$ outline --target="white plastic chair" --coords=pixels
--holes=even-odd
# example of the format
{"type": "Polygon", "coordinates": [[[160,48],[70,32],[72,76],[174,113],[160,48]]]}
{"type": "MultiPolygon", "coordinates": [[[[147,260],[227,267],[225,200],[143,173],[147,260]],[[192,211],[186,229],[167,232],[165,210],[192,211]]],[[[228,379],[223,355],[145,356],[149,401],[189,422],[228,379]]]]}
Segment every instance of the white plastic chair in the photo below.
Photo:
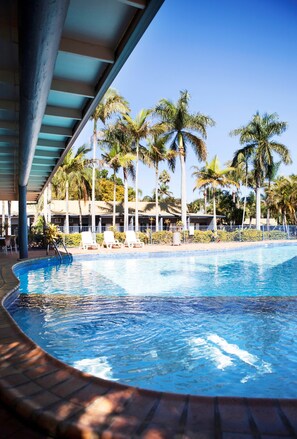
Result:
{"type": "Polygon", "coordinates": [[[136,235],[135,231],[126,231],[125,234],[126,234],[125,245],[129,247],[129,248],[138,247],[142,247],[144,246],[144,242],[140,241],[141,240],[137,238],[136,235]]]}
{"type": "Polygon", "coordinates": [[[81,248],[84,249],[94,248],[99,249],[100,247],[100,246],[93,238],[93,236],[91,232],[89,231],[84,231],[86,232],[81,232],[81,248]]]}
{"type": "Polygon", "coordinates": [[[108,248],[118,248],[122,247],[122,245],[118,240],[114,238],[114,232],[112,231],[105,231],[104,234],[103,247],[104,245],[108,248]]]}

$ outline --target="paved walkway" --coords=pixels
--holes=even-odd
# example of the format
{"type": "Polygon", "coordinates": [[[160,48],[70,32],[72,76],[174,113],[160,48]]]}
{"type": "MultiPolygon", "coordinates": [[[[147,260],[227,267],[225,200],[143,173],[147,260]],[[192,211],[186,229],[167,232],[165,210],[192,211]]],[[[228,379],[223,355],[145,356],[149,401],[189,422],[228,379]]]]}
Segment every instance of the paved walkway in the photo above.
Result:
{"type": "MultiPolygon", "coordinates": [[[[131,438],[156,439],[266,439],[297,438],[297,400],[288,400],[242,398],[204,397],[169,394],[143,390],[96,378],[76,370],[55,359],[46,353],[23,334],[8,314],[3,306],[0,307],[0,439],[11,438],[21,439],[40,438],[123,439],[131,438]]],[[[17,260],[17,254],[0,254],[1,277],[0,292],[2,299],[11,291],[17,288],[18,283],[11,271],[11,267],[17,260]]],[[[147,246],[136,251],[175,251],[199,249],[209,250],[239,247],[252,244],[230,243],[214,243],[207,245],[192,244],[178,247],[166,246],[147,246]]],[[[108,250],[99,249],[99,253],[131,252],[131,249],[108,250]]],[[[45,252],[30,252],[30,257],[45,256],[45,252]]],[[[97,253],[89,249],[88,254],[97,253]]]]}

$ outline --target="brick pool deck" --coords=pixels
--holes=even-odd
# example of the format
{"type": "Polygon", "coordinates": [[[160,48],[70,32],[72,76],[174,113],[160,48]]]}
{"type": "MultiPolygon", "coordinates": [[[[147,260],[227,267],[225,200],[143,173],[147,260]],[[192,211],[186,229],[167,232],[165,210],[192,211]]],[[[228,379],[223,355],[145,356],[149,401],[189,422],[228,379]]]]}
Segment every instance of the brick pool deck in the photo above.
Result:
{"type": "MultiPolygon", "coordinates": [[[[142,390],[97,378],[72,368],[50,356],[23,334],[3,306],[4,298],[18,288],[18,281],[13,274],[11,268],[17,261],[17,254],[7,254],[0,253],[1,276],[0,281],[1,309],[0,334],[0,439],[11,438],[30,439],[36,438],[125,439],[129,438],[160,439],[250,439],[297,438],[297,399],[267,399],[220,397],[206,397],[172,394],[142,390]]],[[[188,244],[177,247],[165,246],[147,246],[143,249],[127,249],[99,250],[100,253],[163,251],[206,250],[225,249],[253,245],[258,243],[213,243],[208,245],[188,244]]],[[[29,258],[45,256],[45,252],[31,252],[29,258]]],[[[93,254],[96,250],[88,250],[82,253],[93,254]]],[[[75,249],[72,253],[82,252],[75,249]]]]}

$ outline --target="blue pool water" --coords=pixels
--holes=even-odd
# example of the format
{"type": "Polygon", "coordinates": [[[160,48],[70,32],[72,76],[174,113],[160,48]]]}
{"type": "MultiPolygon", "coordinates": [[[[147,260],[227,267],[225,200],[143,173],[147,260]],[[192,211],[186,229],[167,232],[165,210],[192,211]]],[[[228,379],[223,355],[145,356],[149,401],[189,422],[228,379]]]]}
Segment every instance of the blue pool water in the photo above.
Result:
{"type": "Polygon", "coordinates": [[[75,367],[102,377],[141,387],[165,391],[209,395],[275,397],[297,397],[297,338],[296,334],[297,322],[297,245],[245,249],[241,251],[165,254],[86,258],[81,257],[66,265],[51,265],[47,262],[33,267],[23,266],[15,271],[21,282],[19,298],[8,308],[15,320],[28,335],[50,353],[75,367]]]}

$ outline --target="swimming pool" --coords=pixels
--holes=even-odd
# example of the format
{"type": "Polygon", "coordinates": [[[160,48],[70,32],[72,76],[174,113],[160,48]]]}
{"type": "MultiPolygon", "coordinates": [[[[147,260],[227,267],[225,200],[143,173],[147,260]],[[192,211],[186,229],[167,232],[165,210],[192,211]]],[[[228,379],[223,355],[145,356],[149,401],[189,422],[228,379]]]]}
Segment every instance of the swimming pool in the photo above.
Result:
{"type": "Polygon", "coordinates": [[[194,394],[277,397],[296,397],[297,385],[295,374],[297,359],[296,325],[297,321],[296,279],[297,245],[273,246],[216,253],[209,252],[149,255],[139,254],[91,258],[79,257],[71,264],[54,266],[44,262],[42,266],[18,268],[16,273],[21,282],[19,298],[8,308],[16,321],[29,336],[50,353],[69,364],[102,377],[145,388],[194,394]]]}

